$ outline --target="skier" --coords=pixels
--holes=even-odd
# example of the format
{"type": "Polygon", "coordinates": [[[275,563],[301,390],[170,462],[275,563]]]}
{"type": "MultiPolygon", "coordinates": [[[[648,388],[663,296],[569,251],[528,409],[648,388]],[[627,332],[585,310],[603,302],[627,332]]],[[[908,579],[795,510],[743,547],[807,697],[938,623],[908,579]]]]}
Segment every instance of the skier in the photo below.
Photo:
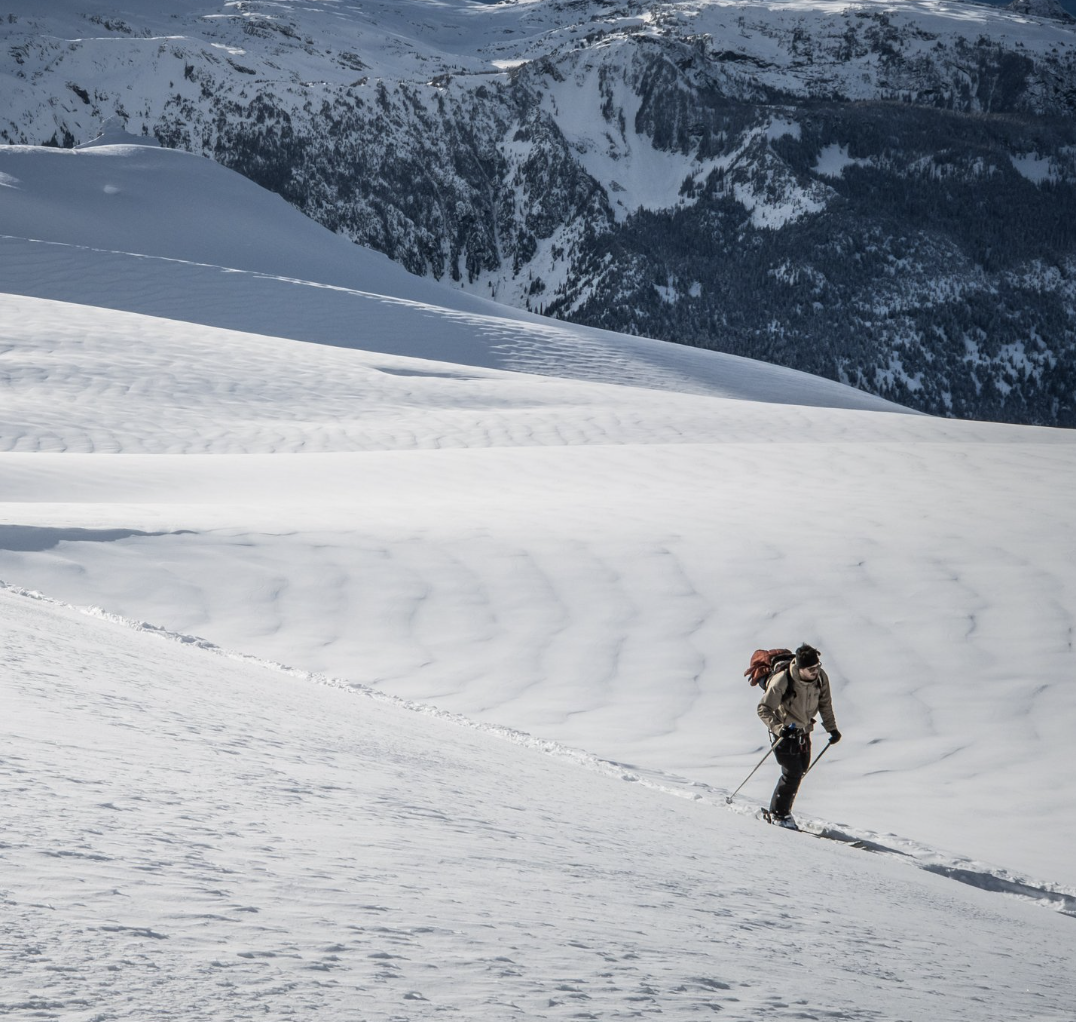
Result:
{"type": "Polygon", "coordinates": [[[796,824],[790,814],[800,783],[811,761],[811,746],[810,733],[814,726],[816,713],[820,713],[823,725],[829,733],[830,743],[837,743],[841,737],[833,712],[829,680],[820,663],[821,653],[810,645],[803,644],[796,651],[794,660],[771,679],[758,705],[758,714],[771,733],[775,756],[783,772],[773,792],[768,813],[763,813],[771,822],[796,830],[796,824]]]}

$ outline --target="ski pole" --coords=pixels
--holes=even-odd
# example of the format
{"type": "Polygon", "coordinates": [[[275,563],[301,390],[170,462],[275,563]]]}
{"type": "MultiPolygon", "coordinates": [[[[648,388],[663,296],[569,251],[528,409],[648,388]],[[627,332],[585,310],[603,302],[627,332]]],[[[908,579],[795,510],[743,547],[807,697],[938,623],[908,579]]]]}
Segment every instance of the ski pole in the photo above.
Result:
{"type": "Polygon", "coordinates": [[[803,776],[806,776],[814,766],[821,758],[832,744],[834,744],[831,739],[827,744],[817,755],[808,767],[803,776]]]}
{"type": "Polygon", "coordinates": [[[773,753],[777,746],[783,742],[785,738],[781,738],[776,742],[772,744],[770,748],[756,766],[733,793],[726,798],[727,804],[731,804],[734,798],[755,773],[763,764],[768,757],[773,753]]]}

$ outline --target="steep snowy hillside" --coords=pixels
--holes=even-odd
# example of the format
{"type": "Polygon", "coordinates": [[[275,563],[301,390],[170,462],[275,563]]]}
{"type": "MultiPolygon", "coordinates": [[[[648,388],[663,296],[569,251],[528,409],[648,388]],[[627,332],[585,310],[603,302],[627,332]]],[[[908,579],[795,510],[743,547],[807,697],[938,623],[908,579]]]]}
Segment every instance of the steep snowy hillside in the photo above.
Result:
{"type": "Polygon", "coordinates": [[[688,802],[451,722],[86,617],[63,607],[0,590],[0,642],[5,650],[2,880],[0,1011],[10,1019],[214,1019],[486,1020],[713,1016],[737,1022],[829,1016],[858,1022],[927,1017],[980,1022],[1064,1018],[1072,1002],[1073,919],[831,843],[777,831],[704,802],[688,802]]]}
{"type": "Polygon", "coordinates": [[[1076,134],[1076,35],[1068,22],[1019,11],[940,0],[785,3],[449,3],[151,3],[121,12],[106,0],[47,6],[16,0],[6,23],[0,140],[70,146],[93,136],[103,120],[116,117],[131,131],[212,156],[270,188],[326,226],[387,254],[415,273],[432,274],[482,296],[589,324],[741,354],[814,372],[931,412],[1036,423],[1076,425],[1076,134]]]}

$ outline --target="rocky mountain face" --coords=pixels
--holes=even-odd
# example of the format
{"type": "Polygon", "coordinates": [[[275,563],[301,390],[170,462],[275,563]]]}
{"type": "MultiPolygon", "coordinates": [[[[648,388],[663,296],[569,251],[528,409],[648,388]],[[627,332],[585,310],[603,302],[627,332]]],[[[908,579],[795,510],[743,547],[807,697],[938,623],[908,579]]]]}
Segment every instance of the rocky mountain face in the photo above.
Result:
{"type": "Polygon", "coordinates": [[[1070,0],[1068,9],[1058,0],[1012,0],[1012,2],[1005,5],[1007,9],[1022,14],[1040,18],[1047,18],[1070,22],[1076,20],[1071,9],[1072,5],[1070,0]]]}
{"type": "Polygon", "coordinates": [[[546,0],[490,5],[364,4],[149,2],[137,23],[100,0],[73,5],[77,13],[42,15],[24,0],[5,22],[0,142],[69,145],[93,136],[102,120],[117,116],[129,131],[210,156],[277,192],[318,221],[406,265],[506,303],[598,326],[761,358],[844,381],[931,413],[1076,427],[1076,32],[1062,17],[936,0],[732,4],[546,0]]]}

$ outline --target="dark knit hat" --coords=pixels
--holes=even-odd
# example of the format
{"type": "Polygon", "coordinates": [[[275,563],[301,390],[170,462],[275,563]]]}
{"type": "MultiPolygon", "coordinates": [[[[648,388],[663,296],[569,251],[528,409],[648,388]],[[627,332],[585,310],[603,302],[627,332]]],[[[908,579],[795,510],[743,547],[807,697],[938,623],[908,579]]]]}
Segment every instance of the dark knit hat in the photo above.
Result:
{"type": "Polygon", "coordinates": [[[813,667],[819,664],[821,655],[819,651],[813,647],[807,644],[803,644],[796,650],[795,659],[797,668],[808,668],[813,667]]]}

